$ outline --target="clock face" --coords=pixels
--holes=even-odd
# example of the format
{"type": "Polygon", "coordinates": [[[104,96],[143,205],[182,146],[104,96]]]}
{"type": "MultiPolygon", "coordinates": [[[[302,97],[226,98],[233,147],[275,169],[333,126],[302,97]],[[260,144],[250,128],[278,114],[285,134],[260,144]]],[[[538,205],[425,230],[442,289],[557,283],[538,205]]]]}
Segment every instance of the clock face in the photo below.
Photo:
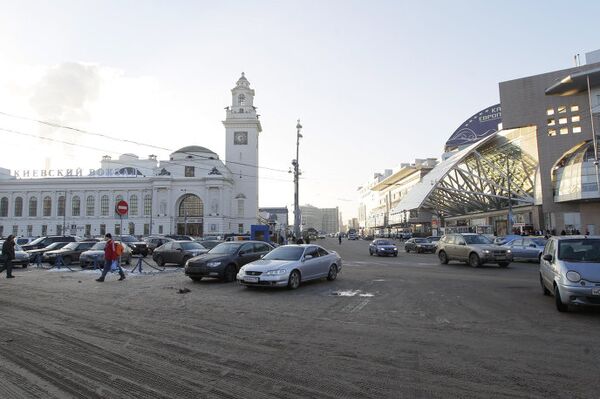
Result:
{"type": "Polygon", "coordinates": [[[248,139],[247,132],[234,132],[234,144],[239,145],[247,145],[248,143],[248,139]]]}

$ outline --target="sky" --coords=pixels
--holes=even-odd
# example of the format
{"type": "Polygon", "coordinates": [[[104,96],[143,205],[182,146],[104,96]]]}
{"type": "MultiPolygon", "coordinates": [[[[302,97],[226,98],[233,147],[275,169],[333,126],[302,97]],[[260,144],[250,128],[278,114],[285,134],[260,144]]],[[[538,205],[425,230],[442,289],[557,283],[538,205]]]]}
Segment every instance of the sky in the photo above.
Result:
{"type": "Polygon", "coordinates": [[[300,149],[300,203],[324,207],[339,207],[344,221],[356,216],[359,198],[357,188],[372,179],[374,174],[420,158],[440,157],[445,142],[461,123],[478,111],[499,102],[498,82],[573,67],[573,56],[600,49],[600,39],[592,16],[600,13],[600,3],[572,0],[566,9],[564,2],[398,1],[88,1],[0,1],[0,166],[8,169],[97,168],[103,155],[134,153],[144,158],[151,153],[167,160],[169,153],[187,145],[203,145],[225,158],[224,107],[231,104],[231,90],[243,71],[256,92],[255,103],[261,116],[259,202],[261,207],[286,206],[293,210],[293,179],[288,171],[295,156],[296,119],[303,125],[300,149]],[[16,118],[5,114],[46,121],[105,135],[92,136],[16,118]]]}

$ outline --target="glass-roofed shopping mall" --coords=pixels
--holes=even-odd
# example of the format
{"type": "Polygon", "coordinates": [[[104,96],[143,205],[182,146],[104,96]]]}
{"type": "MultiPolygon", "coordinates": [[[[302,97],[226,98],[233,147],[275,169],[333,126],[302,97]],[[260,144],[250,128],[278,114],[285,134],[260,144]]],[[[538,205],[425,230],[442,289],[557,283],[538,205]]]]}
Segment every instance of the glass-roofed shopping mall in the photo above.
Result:
{"type": "Polygon", "coordinates": [[[408,193],[390,213],[390,224],[406,224],[408,215],[416,210],[430,212],[445,222],[446,227],[455,227],[458,231],[462,227],[477,226],[479,232],[503,234],[510,228],[507,223],[509,211],[513,216],[512,221],[530,222],[535,204],[536,193],[540,193],[537,143],[535,126],[499,131],[457,152],[439,164],[418,184],[408,193]]]}

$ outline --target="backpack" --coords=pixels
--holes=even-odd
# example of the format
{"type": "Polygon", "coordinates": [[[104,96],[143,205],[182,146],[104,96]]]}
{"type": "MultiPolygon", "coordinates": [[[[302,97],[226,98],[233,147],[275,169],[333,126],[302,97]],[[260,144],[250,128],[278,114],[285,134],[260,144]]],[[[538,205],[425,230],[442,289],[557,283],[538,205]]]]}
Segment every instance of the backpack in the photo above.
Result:
{"type": "Polygon", "coordinates": [[[117,256],[121,256],[124,250],[123,246],[122,244],[117,242],[116,244],[115,242],[115,253],[117,256]]]}

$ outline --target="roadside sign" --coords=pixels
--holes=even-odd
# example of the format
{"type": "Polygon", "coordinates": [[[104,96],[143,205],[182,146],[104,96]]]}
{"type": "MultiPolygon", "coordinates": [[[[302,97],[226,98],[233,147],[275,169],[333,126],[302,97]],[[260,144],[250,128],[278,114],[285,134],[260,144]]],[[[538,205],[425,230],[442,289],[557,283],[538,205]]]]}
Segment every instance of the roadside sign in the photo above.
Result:
{"type": "Polygon", "coordinates": [[[126,201],[122,200],[116,204],[115,211],[117,211],[115,212],[121,216],[127,215],[128,211],[128,204],[126,201]]]}

